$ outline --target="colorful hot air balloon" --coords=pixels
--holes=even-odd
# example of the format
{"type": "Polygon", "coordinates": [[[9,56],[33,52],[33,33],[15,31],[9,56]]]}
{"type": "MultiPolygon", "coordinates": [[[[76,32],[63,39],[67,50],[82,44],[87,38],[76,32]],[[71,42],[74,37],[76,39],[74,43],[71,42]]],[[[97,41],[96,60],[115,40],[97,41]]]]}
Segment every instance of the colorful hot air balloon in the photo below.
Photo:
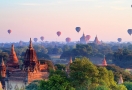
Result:
{"type": "Polygon", "coordinates": [[[75,28],[78,33],[80,32],[81,28],[79,27],[77,27],[75,28]]]}
{"type": "Polygon", "coordinates": [[[57,35],[60,36],[61,34],[60,30],[59,32],[58,30],[57,35]]]}
{"type": "Polygon", "coordinates": [[[9,34],[13,31],[9,29],[7,32],[8,32],[9,34]]]}
{"type": "Polygon", "coordinates": [[[44,36],[42,36],[39,38],[43,41],[44,40],[44,36]]]}
{"type": "Polygon", "coordinates": [[[86,39],[88,40],[92,37],[90,35],[86,35],[86,39]]]}
{"type": "Polygon", "coordinates": [[[34,38],[34,40],[36,43],[38,39],[36,38],[34,38]]]}
{"type": "Polygon", "coordinates": [[[130,36],[132,33],[132,29],[128,29],[127,31],[130,36]]]}
{"type": "Polygon", "coordinates": [[[122,41],[122,38],[119,38],[117,39],[119,43],[120,42],[122,41]]]}
{"type": "Polygon", "coordinates": [[[66,40],[66,41],[68,44],[71,40],[71,38],[67,37],[66,40]]]}

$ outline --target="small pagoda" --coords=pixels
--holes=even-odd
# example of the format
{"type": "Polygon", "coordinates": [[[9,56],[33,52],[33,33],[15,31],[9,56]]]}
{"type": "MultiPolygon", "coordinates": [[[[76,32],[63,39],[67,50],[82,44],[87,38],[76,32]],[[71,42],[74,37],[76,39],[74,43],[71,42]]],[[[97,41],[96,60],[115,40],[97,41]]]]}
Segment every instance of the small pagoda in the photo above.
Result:
{"type": "Polygon", "coordinates": [[[107,66],[107,62],[106,61],[105,56],[104,54],[104,58],[102,62],[102,66],[107,66]]]}
{"type": "Polygon", "coordinates": [[[98,39],[97,34],[94,41],[94,43],[98,45],[99,43],[100,45],[100,41],[98,39]]]}
{"type": "Polygon", "coordinates": [[[16,53],[14,49],[14,45],[12,43],[11,50],[11,51],[8,62],[7,61],[7,66],[10,67],[18,68],[19,67],[19,63],[16,53]]]}
{"type": "Polygon", "coordinates": [[[80,43],[86,44],[87,42],[85,34],[83,33],[82,37],[80,39],[80,43]]]}

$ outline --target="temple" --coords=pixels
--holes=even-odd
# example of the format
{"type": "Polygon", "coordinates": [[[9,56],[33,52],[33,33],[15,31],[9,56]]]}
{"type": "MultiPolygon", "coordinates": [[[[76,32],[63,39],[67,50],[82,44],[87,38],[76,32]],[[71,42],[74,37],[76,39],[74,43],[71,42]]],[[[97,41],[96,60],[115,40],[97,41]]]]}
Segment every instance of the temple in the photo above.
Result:
{"type": "Polygon", "coordinates": [[[100,41],[98,39],[97,34],[94,41],[94,43],[98,45],[99,43],[100,45],[100,41]]]}
{"type": "Polygon", "coordinates": [[[82,37],[80,39],[80,43],[85,44],[87,43],[87,40],[85,34],[83,33],[82,37]]]}
{"type": "Polygon", "coordinates": [[[3,58],[1,63],[0,66],[0,74],[2,78],[1,77],[1,81],[0,79],[3,89],[5,86],[5,76],[10,82],[11,83],[15,82],[13,81],[18,81],[23,83],[25,80],[28,84],[35,80],[40,80],[47,79],[49,75],[48,70],[49,72],[49,67],[50,69],[54,69],[54,67],[53,62],[52,64],[50,60],[41,60],[39,61],[37,57],[36,52],[33,47],[32,42],[30,37],[30,43],[28,49],[26,50],[23,62],[20,69],[19,65],[19,61],[17,57],[16,53],[14,49],[14,45],[12,45],[11,50],[10,56],[8,62],[5,64],[3,60],[3,58]],[[50,66],[49,64],[50,62],[50,66]]]}

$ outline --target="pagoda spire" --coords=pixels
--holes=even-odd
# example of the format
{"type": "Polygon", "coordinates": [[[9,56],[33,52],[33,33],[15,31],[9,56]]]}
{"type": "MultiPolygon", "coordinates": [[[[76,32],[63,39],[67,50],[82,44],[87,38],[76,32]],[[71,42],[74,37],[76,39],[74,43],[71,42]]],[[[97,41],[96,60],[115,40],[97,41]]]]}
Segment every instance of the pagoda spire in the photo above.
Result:
{"type": "Polygon", "coordinates": [[[104,60],[103,58],[102,66],[107,66],[107,61],[106,63],[105,54],[104,56],[104,60]]]}
{"type": "Polygon", "coordinates": [[[4,66],[5,64],[3,59],[2,57],[1,66],[4,66]]]}
{"type": "Polygon", "coordinates": [[[11,50],[11,54],[12,53],[16,52],[14,50],[14,44],[12,44],[11,50]]]}
{"type": "Polygon", "coordinates": [[[14,66],[12,67],[17,66],[18,66],[18,60],[14,47],[13,43],[11,47],[11,52],[9,57],[9,61],[6,63],[10,66],[14,66]]]}
{"type": "Polygon", "coordinates": [[[29,48],[33,48],[32,43],[31,37],[30,40],[29,48]]]}

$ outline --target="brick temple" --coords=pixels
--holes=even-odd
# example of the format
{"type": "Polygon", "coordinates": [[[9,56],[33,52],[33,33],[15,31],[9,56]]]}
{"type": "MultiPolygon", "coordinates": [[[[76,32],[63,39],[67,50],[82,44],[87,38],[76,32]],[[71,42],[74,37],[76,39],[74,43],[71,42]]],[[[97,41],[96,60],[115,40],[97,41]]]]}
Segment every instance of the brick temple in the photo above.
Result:
{"type": "MultiPolygon", "coordinates": [[[[7,76],[9,78],[7,79],[11,82],[10,83],[14,81],[23,82],[25,80],[27,80],[27,83],[30,83],[35,80],[40,80],[47,79],[49,74],[48,71],[48,69],[49,65],[45,62],[41,63],[41,61],[39,61],[37,57],[36,52],[33,47],[32,42],[30,37],[30,43],[28,48],[25,53],[23,64],[22,63],[22,68],[20,69],[19,61],[16,54],[14,47],[14,45],[12,45],[11,50],[11,51],[8,62],[5,64],[3,60],[3,58],[0,65],[0,72],[1,72],[0,74],[2,78],[1,79],[1,83],[4,89],[5,86],[5,82],[4,80],[7,76]]],[[[54,69],[54,66],[53,67],[54,69]]]]}

